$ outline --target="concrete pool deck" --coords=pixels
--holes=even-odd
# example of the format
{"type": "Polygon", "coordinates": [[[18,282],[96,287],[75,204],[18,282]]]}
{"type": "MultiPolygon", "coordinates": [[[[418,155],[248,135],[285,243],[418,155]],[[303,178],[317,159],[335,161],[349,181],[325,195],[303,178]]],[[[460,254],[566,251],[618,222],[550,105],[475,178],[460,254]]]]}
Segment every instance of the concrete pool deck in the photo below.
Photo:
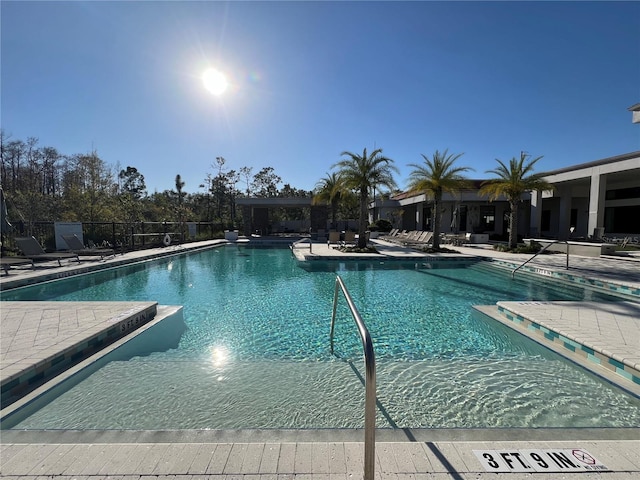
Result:
{"type": "MultiPolygon", "coordinates": [[[[0,448],[0,474],[2,478],[33,479],[45,477],[95,479],[102,478],[135,479],[166,478],[186,479],[207,478],[260,480],[281,479],[344,480],[362,477],[362,431],[326,431],[148,432],[113,431],[59,432],[3,431],[0,448]]],[[[562,479],[566,473],[531,473],[527,470],[504,473],[487,472],[473,451],[545,449],[584,449],[603,463],[610,471],[582,473],[578,478],[640,479],[640,429],[537,430],[379,431],[376,447],[376,479],[464,479],[505,478],[562,479]]],[[[640,258],[598,258],[570,256],[570,270],[565,270],[565,255],[543,255],[531,262],[529,274],[569,274],[589,282],[596,281],[605,292],[611,285],[623,286],[630,299],[628,307],[611,313],[595,302],[555,302],[543,305],[509,305],[522,317],[542,317],[541,322],[559,319],[563,322],[560,332],[570,338],[576,338],[575,327],[584,337],[580,341],[599,345],[637,366],[640,362],[640,319],[637,315],[638,301],[633,298],[640,289],[640,258]],[[586,322],[595,322],[589,329],[581,328],[586,322]]],[[[38,308],[34,302],[20,302],[24,305],[1,306],[0,354],[3,381],[15,374],[15,364],[32,366],[45,360],[34,357],[34,351],[44,350],[48,359],[73,338],[80,342],[95,334],[95,324],[69,329],[61,328],[74,314],[64,308],[79,309],[79,305],[57,302],[58,308],[38,308]]],[[[130,253],[101,261],[87,261],[56,267],[30,269],[16,268],[0,279],[1,289],[57,277],[180,253],[190,249],[209,248],[218,241],[130,253]]],[[[505,254],[481,246],[453,247],[463,255],[488,257],[504,267],[524,262],[530,255],[505,254]]],[[[420,252],[382,241],[375,241],[383,258],[413,260],[428,258],[420,252]]],[[[330,248],[324,243],[314,243],[312,255],[320,259],[330,257],[347,260],[351,256],[330,248]]],[[[96,314],[97,324],[108,322],[133,306],[123,306],[102,316],[96,314]]]]}

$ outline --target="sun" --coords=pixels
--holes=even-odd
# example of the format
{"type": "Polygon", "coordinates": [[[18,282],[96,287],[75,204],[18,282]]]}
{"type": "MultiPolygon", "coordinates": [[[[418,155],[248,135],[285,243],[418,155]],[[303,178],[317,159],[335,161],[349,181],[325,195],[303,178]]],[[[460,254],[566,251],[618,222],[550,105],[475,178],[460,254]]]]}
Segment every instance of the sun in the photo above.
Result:
{"type": "Polygon", "coordinates": [[[222,94],[226,90],[228,86],[228,82],[224,74],[216,69],[210,68],[203,72],[202,76],[202,80],[205,87],[208,91],[217,96],[222,94]]]}

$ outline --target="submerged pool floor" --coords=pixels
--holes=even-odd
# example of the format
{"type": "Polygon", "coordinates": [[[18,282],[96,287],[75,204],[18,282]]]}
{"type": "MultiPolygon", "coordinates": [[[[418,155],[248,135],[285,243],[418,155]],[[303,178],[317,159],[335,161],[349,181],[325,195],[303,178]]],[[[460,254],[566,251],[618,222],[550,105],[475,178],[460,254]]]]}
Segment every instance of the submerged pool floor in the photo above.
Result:
{"type": "MultiPolygon", "coordinates": [[[[360,380],[362,367],[338,360],[334,362],[299,362],[285,361],[241,362],[228,369],[205,368],[199,363],[155,362],[139,358],[133,368],[129,362],[111,362],[79,384],[13,427],[17,429],[133,429],[137,430],[283,428],[306,429],[363,427],[364,388],[360,380]],[[150,391],[138,380],[143,374],[147,382],[160,382],[164,386],[161,393],[150,391]],[[107,391],[101,385],[111,385],[107,391]]],[[[382,362],[377,367],[378,389],[377,428],[505,428],[550,427],[559,428],[640,426],[640,403],[595,381],[587,382],[563,361],[536,362],[535,367],[526,359],[479,359],[459,361],[382,362]],[[566,394],[568,389],[585,389],[584,398],[566,394]],[[547,385],[544,392],[540,391],[541,384],[547,385]]]]}

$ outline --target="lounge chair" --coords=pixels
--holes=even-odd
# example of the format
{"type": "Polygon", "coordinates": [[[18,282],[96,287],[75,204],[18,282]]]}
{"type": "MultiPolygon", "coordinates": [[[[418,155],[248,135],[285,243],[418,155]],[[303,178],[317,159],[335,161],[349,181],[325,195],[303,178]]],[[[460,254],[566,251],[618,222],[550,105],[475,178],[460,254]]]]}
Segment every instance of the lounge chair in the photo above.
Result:
{"type": "Polygon", "coordinates": [[[419,244],[423,243],[424,239],[427,237],[430,232],[426,231],[417,231],[417,235],[414,235],[403,242],[404,245],[419,244]]]}
{"type": "Polygon", "coordinates": [[[31,259],[20,257],[0,257],[0,264],[6,275],[10,274],[9,273],[10,266],[17,266],[30,264],[32,269],[34,266],[33,260],[31,259]]]}
{"type": "Polygon", "coordinates": [[[351,231],[345,231],[344,238],[343,242],[342,243],[343,246],[350,245],[355,245],[355,236],[356,236],[355,232],[351,231]]]}
{"type": "Polygon", "coordinates": [[[68,252],[64,253],[60,252],[52,253],[47,253],[33,236],[29,237],[18,237],[15,239],[18,247],[23,253],[25,258],[35,261],[40,260],[44,261],[51,260],[57,260],[59,265],[62,266],[61,259],[71,259],[75,258],[79,263],[79,258],[77,254],[68,252]]]}
{"type": "Polygon", "coordinates": [[[424,247],[432,243],[433,233],[432,231],[423,231],[419,237],[416,240],[403,242],[403,246],[404,245],[411,248],[419,248],[424,247]]]}
{"type": "Polygon", "coordinates": [[[412,242],[417,241],[420,236],[421,236],[423,232],[419,230],[414,230],[416,231],[411,231],[408,236],[404,239],[404,242],[412,242]]]}
{"type": "Polygon", "coordinates": [[[415,230],[407,231],[409,230],[404,230],[400,232],[395,236],[385,239],[393,243],[404,244],[412,239],[417,237],[420,232],[415,230]]]}
{"type": "Polygon", "coordinates": [[[400,232],[400,230],[396,228],[394,228],[389,232],[385,234],[381,234],[379,237],[379,238],[384,239],[390,239],[397,236],[400,232]]]}
{"type": "Polygon", "coordinates": [[[80,239],[74,234],[72,235],[62,235],[63,239],[69,248],[71,252],[72,252],[80,256],[99,256],[102,260],[106,256],[115,256],[115,250],[108,248],[86,248],[80,239]]]}
{"type": "Polygon", "coordinates": [[[340,245],[340,232],[336,231],[330,231],[327,243],[328,248],[332,248],[331,246],[332,244],[337,246],[340,245]]]}

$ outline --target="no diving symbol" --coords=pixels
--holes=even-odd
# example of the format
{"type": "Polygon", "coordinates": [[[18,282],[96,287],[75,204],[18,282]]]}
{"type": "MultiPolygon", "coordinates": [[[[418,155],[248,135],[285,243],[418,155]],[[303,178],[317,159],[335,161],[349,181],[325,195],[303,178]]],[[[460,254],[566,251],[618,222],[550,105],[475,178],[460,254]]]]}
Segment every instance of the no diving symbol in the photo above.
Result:
{"type": "Polygon", "coordinates": [[[573,451],[572,449],[572,455],[579,461],[585,464],[591,465],[595,465],[597,460],[586,452],[578,449],[574,449],[573,451]]]}
{"type": "Polygon", "coordinates": [[[585,450],[581,448],[571,449],[531,449],[509,450],[472,450],[487,472],[526,472],[530,473],[537,472],[581,472],[608,471],[607,467],[585,450]]]}

